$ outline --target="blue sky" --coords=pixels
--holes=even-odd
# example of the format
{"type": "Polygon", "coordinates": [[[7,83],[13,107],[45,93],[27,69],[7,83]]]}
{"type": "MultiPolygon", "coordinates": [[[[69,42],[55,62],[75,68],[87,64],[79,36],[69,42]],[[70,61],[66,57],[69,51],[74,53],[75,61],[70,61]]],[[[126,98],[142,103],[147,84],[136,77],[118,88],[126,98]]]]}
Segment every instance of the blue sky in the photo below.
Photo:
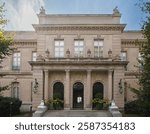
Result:
{"type": "MultiPolygon", "coordinates": [[[[144,18],[144,14],[143,14],[138,6],[136,6],[137,2],[139,4],[141,0],[1,0],[6,2],[5,7],[7,9],[6,16],[10,21],[6,27],[6,30],[33,30],[31,23],[32,24],[38,23],[38,20],[36,15],[39,11],[39,9],[42,5],[46,9],[46,13],[51,14],[111,14],[113,9],[117,6],[118,6],[119,11],[122,13],[121,22],[127,24],[126,29],[127,30],[138,30],[141,28],[142,22],[144,18]]],[[[144,0],[142,1],[146,2],[150,1],[150,0],[144,0]]]]}

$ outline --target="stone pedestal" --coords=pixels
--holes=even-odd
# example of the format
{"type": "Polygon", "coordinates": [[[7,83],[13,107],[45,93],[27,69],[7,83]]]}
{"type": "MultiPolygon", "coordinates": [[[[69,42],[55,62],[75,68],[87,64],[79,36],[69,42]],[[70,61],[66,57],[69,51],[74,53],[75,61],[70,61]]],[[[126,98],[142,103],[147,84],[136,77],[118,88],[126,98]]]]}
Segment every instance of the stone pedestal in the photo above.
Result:
{"type": "Polygon", "coordinates": [[[109,110],[113,117],[122,117],[122,115],[119,110],[117,106],[116,105],[114,100],[112,100],[111,107],[110,105],[109,110]]]}
{"type": "Polygon", "coordinates": [[[43,99],[37,109],[37,112],[36,110],[34,114],[33,112],[33,117],[39,117],[43,116],[43,115],[47,110],[47,106],[45,106],[43,99]]]}

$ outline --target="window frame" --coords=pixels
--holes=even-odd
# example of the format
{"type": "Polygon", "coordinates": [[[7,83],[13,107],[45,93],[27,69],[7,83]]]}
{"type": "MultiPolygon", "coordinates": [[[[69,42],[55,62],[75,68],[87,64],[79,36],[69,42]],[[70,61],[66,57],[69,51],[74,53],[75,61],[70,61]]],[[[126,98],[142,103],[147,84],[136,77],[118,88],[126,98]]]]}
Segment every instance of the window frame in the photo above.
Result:
{"type": "Polygon", "coordinates": [[[21,52],[19,51],[15,52],[14,52],[12,56],[12,70],[20,70],[21,66],[21,52]],[[15,55],[16,53],[16,57],[15,55]],[[19,53],[19,57],[18,55],[19,53]]]}
{"type": "Polygon", "coordinates": [[[65,55],[64,50],[65,50],[64,47],[64,39],[56,39],[58,40],[54,40],[54,57],[57,58],[64,58],[64,53],[65,55]],[[58,42],[58,45],[55,43],[58,42]],[[61,47],[61,43],[62,41],[62,45],[61,47]],[[57,52],[56,50],[57,48],[57,52]]]}
{"type": "Polygon", "coordinates": [[[94,39],[94,57],[97,58],[102,58],[104,53],[104,39],[94,39]],[[97,46],[98,50],[97,48],[97,52],[95,48],[97,47],[96,46],[95,43],[96,45],[96,41],[98,45],[97,46]],[[101,44],[102,41],[102,46],[101,44]]]}
{"type": "Polygon", "coordinates": [[[120,56],[121,61],[127,61],[127,51],[121,51],[120,56]],[[126,56],[123,56],[124,53],[126,56]]]}
{"type": "Polygon", "coordinates": [[[74,42],[74,56],[77,57],[83,57],[84,55],[84,39],[75,39],[74,42]],[[81,42],[82,42],[82,43],[81,44],[81,42]]]}
{"type": "Polygon", "coordinates": [[[19,82],[12,82],[11,93],[11,97],[14,98],[19,98],[19,82]]]}
{"type": "Polygon", "coordinates": [[[36,61],[37,57],[37,52],[36,51],[32,51],[32,61],[36,61]],[[36,56],[33,55],[36,54],[36,56]]]}

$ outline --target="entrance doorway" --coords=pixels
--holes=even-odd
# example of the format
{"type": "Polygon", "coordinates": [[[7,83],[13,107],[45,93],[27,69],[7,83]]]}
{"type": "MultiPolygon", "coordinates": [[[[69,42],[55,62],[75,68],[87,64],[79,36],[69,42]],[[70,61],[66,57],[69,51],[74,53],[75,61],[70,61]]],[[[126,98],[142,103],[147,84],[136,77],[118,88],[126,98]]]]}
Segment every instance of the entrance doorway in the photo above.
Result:
{"type": "Polygon", "coordinates": [[[83,109],[84,103],[84,85],[80,82],[76,82],[73,86],[73,109],[83,109]]]}
{"type": "MultiPolygon", "coordinates": [[[[95,99],[100,100],[98,99],[103,99],[103,84],[101,82],[97,82],[93,84],[93,101],[95,99]]],[[[92,107],[93,109],[97,109],[97,104],[93,104],[92,107]]],[[[103,105],[102,104],[102,106],[103,106],[103,105]]]]}
{"type": "Polygon", "coordinates": [[[53,100],[58,101],[58,104],[57,105],[53,104],[54,108],[55,106],[57,110],[57,107],[59,109],[63,109],[64,107],[63,100],[64,102],[64,87],[63,83],[59,82],[56,82],[53,86],[53,100]]]}

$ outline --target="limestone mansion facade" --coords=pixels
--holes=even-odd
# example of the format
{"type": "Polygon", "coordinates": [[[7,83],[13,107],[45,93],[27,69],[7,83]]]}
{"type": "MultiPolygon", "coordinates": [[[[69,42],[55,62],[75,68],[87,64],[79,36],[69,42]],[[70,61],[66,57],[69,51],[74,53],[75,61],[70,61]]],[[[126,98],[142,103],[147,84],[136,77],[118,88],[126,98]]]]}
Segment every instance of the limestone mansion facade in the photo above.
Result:
{"type": "Polygon", "coordinates": [[[53,99],[54,94],[59,96],[64,102],[63,109],[92,109],[92,99],[99,93],[102,97],[111,100],[115,100],[116,105],[120,108],[124,108],[124,103],[133,99],[134,94],[129,89],[130,86],[134,87],[138,86],[135,75],[139,70],[139,64],[137,59],[139,58],[139,47],[136,43],[138,38],[139,43],[145,41],[141,31],[124,31],[126,24],[120,23],[121,13],[116,9],[114,9],[112,14],[72,14],[52,15],[44,13],[46,12],[42,8],[41,11],[38,15],[39,20],[39,24],[33,24],[35,31],[15,31],[15,36],[13,45],[11,46],[16,48],[14,52],[11,56],[5,58],[1,65],[0,74],[4,76],[0,78],[0,86],[10,85],[10,89],[4,93],[7,96],[17,97],[22,100],[22,110],[30,110],[31,106],[34,111],[42,100],[53,99]]]}

